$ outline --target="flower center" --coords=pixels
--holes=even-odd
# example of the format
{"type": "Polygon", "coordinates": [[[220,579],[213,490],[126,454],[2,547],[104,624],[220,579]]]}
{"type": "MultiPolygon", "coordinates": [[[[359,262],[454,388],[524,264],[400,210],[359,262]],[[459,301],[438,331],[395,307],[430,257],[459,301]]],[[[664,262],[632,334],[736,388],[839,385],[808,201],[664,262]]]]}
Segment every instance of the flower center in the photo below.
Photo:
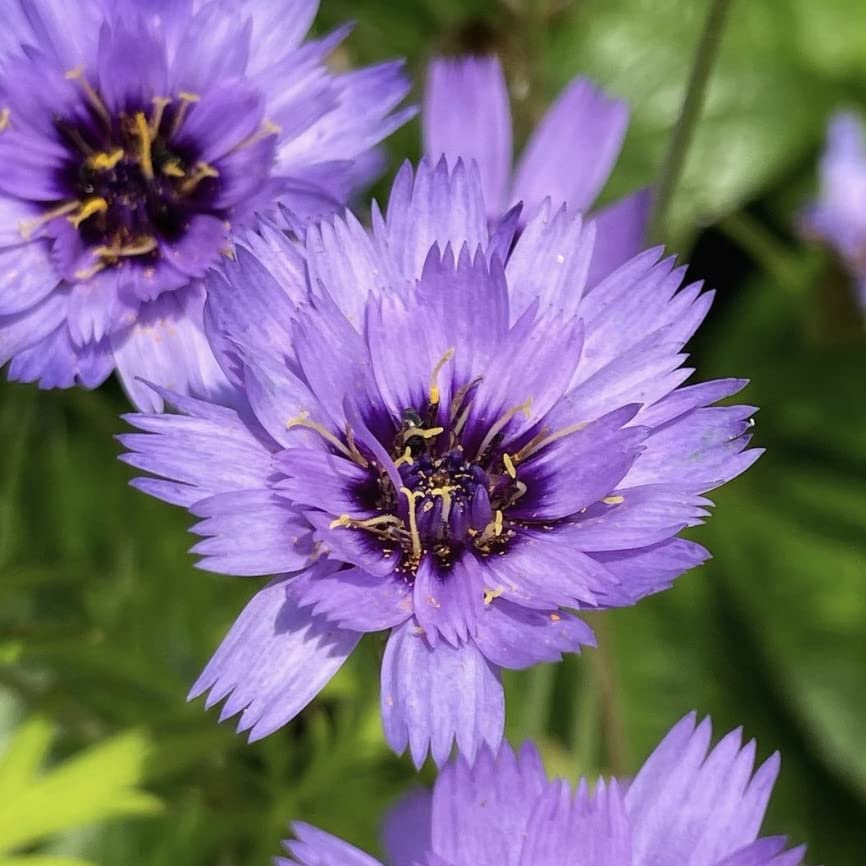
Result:
{"type": "Polygon", "coordinates": [[[156,97],[145,110],[131,110],[112,115],[99,95],[85,79],[81,70],[74,70],[66,76],[79,82],[87,101],[87,111],[75,119],[57,118],[54,124],[70,155],[62,169],[62,182],[72,200],[51,212],[63,210],[93,255],[93,264],[74,275],[82,280],[103,269],[130,260],[143,264],[153,264],[162,241],[175,242],[184,234],[193,213],[214,213],[219,171],[199,158],[193,145],[178,138],[189,109],[199,99],[195,94],[181,93],[175,98],[156,97]]]}

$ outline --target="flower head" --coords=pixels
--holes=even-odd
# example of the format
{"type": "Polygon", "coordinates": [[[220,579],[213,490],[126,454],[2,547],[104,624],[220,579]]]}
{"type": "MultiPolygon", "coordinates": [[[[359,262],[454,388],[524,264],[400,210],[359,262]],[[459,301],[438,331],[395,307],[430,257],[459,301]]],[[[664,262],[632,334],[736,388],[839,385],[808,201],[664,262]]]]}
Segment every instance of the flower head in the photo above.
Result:
{"type": "Polygon", "coordinates": [[[855,115],[845,113],[834,116],[829,124],[826,148],[820,163],[820,186],[819,197],[801,216],[801,225],[805,234],[824,241],[835,250],[856,282],[859,302],[866,313],[866,153],[863,124],[855,115]]]}
{"type": "Polygon", "coordinates": [[[743,387],[739,379],[683,387],[682,348],[708,310],[710,298],[696,285],[679,290],[684,273],[654,250],[626,264],[587,295],[584,290],[595,230],[567,213],[543,208],[513,245],[511,223],[490,232],[477,172],[459,163],[451,173],[444,161],[399,173],[384,220],[375,210],[371,234],[348,214],[311,229],[302,252],[266,224],[240,247],[236,261],[210,280],[206,325],[219,362],[250,404],[237,410],[170,396],[183,415],[129,417],[145,433],[123,436],[129,463],[162,477],[136,482],[155,496],[187,506],[198,516],[204,567],[233,574],[297,573],[273,582],[247,607],[193,691],[210,691],[209,704],[229,696],[223,715],[244,710],[240,728],[264,736],[303,709],[366,632],[392,629],[382,667],[382,710],[388,742],[421,763],[430,749],[437,763],[446,760],[454,740],[471,757],[482,742],[500,743],[504,710],[499,668],[526,668],[593,642],[592,633],[572,610],[629,605],[706,559],[705,549],[675,536],[707,515],[704,493],[748,468],[759,452],[747,451],[752,407],[707,408],[743,387]]]}
{"type": "MultiPolygon", "coordinates": [[[[501,64],[496,57],[465,57],[433,60],[429,66],[422,118],[425,153],[435,161],[444,154],[452,163],[459,158],[478,162],[489,218],[498,221],[509,207],[522,202],[524,219],[532,217],[549,197],[555,207],[566,203],[571,211],[589,211],[608,179],[622,147],[628,123],[628,108],[624,102],[612,98],[583,76],[573,80],[552,105],[533,132],[519,158],[513,166],[512,123],[508,91],[501,64]]],[[[642,250],[651,196],[645,189],[602,208],[596,216],[598,232],[587,281],[590,287],[642,250]]]]}
{"type": "MultiPolygon", "coordinates": [[[[547,780],[537,749],[529,742],[515,755],[506,743],[496,755],[484,749],[473,764],[460,757],[441,771],[431,792],[419,791],[399,804],[386,819],[384,840],[390,866],[576,866],[794,866],[801,864],[805,848],[785,850],[785,837],[757,837],[780,765],[777,753],[754,771],[755,743],[742,744],[742,731],[732,731],[710,750],[711,730],[709,718],[697,724],[693,713],[679,722],[666,736],[630,783],[599,781],[593,790],[583,778],[574,791],[565,780],[547,780]]],[[[284,843],[291,859],[276,859],[277,866],[380,866],[377,861],[339,839],[306,824],[294,824],[295,839],[284,843]]]]}
{"type": "Polygon", "coordinates": [[[157,408],[160,402],[137,376],[196,393],[220,393],[227,385],[203,338],[201,319],[204,289],[198,280],[231,249],[232,232],[282,203],[299,219],[339,209],[370,164],[373,147],[408,115],[390,113],[408,89],[399,63],[336,76],[323,63],[346,32],[302,43],[317,8],[316,0],[224,3],[219,0],[83,0],[71,6],[59,0],[10,0],[4,6],[4,33],[0,48],[0,365],[11,360],[10,377],[49,386],[98,385],[116,366],[127,389],[142,408],[157,408]]]}

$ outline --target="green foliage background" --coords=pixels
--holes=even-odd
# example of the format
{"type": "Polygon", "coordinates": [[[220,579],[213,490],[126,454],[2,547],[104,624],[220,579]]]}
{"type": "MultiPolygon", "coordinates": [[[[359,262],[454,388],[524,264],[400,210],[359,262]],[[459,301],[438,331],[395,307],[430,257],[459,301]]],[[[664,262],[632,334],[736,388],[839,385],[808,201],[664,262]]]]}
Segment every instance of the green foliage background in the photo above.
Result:
{"type": "MultiPolygon", "coordinates": [[[[715,518],[694,534],[716,557],[662,596],[594,621],[602,638],[599,651],[509,678],[509,736],[539,738],[551,769],[567,775],[633,771],[668,727],[691,707],[713,715],[719,732],[742,723],[762,755],[781,748],[784,766],[766,828],[810,842],[810,861],[841,866],[866,862],[866,544],[866,341],[846,280],[831,257],[795,240],[793,216],[814,188],[814,165],[829,112],[844,105],[866,109],[866,23],[859,0],[741,0],[735,3],[667,230],[668,241],[720,295],[694,350],[700,376],[745,375],[753,380],[746,399],[761,407],[755,441],[769,451],[753,470],[719,494],[715,518]]],[[[198,572],[191,563],[186,515],[128,489],[129,472],[116,459],[124,398],[113,384],[95,393],[49,393],[3,384],[0,388],[0,754],[0,866],[249,866],[270,862],[291,818],[310,820],[375,852],[379,817],[390,802],[417,781],[410,765],[384,748],[378,720],[378,668],[383,641],[371,637],[300,721],[252,747],[183,696],[255,584],[198,572]]],[[[585,72],[632,103],[633,118],[625,150],[606,197],[652,182],[678,110],[706,2],[687,0],[325,0],[318,26],[323,31],[352,16],[359,24],[337,60],[350,65],[405,55],[419,80],[431,53],[497,50],[505,60],[513,89],[516,121],[523,136],[570,77],[585,72]]],[[[419,151],[417,123],[390,141],[392,164],[419,151]]]]}

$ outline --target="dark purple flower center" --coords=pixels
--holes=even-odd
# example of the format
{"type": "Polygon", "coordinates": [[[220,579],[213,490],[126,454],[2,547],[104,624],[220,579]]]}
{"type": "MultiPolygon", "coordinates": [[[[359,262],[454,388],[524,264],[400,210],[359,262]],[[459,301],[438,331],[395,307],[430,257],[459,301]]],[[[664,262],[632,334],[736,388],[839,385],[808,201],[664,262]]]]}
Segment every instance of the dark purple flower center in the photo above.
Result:
{"type": "Polygon", "coordinates": [[[78,80],[87,99],[85,109],[73,118],[55,117],[55,127],[69,154],[61,169],[60,182],[68,197],[51,209],[46,216],[66,215],[93,254],[93,264],[74,274],[82,280],[106,268],[130,261],[146,266],[155,264],[162,243],[176,243],[184,236],[194,215],[206,213],[222,219],[226,216],[214,206],[219,188],[219,170],[201,159],[198,145],[182,132],[189,108],[199,99],[195,94],[181,93],[175,98],[155,98],[148,107],[133,107],[112,115],[99,94],[89,85],[78,69],[69,75],[78,80]]]}

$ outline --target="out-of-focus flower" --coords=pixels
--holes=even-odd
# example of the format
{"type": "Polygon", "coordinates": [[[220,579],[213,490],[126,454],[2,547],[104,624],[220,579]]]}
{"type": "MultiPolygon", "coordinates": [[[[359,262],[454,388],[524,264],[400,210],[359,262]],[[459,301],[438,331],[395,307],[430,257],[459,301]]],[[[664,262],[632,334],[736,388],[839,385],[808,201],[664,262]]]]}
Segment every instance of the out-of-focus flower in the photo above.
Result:
{"type": "MultiPolygon", "coordinates": [[[[425,153],[434,161],[444,154],[453,164],[458,157],[478,162],[490,220],[498,220],[513,206],[522,201],[524,219],[533,217],[548,197],[556,208],[564,202],[572,212],[589,211],[608,179],[622,147],[628,123],[628,108],[624,102],[611,98],[586,78],[576,78],[560,95],[537,126],[513,168],[512,123],[508,91],[501,64],[496,57],[466,57],[449,59],[437,58],[429,64],[422,117],[425,153]]],[[[649,191],[641,190],[601,209],[595,216],[598,231],[588,278],[590,287],[643,249],[650,199],[649,191]]]]}
{"type": "Polygon", "coordinates": [[[696,284],[680,289],[685,271],[655,249],[628,262],[589,293],[584,292],[595,232],[592,225],[544,205],[513,243],[514,218],[491,233],[477,171],[441,162],[399,172],[385,219],[374,208],[372,233],[347,214],[311,229],[301,252],[270,226],[249,238],[223,276],[210,277],[206,325],[220,363],[250,405],[237,410],[167,395],[183,415],[128,417],[144,433],[124,435],[128,463],[161,477],[138,480],[140,488],[205,518],[194,530],[207,538],[196,547],[206,568],[240,576],[298,572],[276,580],[254,597],[193,689],[211,704],[227,698],[222,717],[243,711],[240,726],[255,738],[269,734],[304,708],[367,632],[391,629],[382,667],[382,711],[388,743],[422,763],[429,749],[437,763],[446,760],[454,740],[470,758],[481,744],[499,745],[504,711],[499,671],[557,659],[594,639],[572,610],[627,605],[663,588],[708,556],[703,547],[675,536],[707,515],[704,493],[743,472],[760,453],[747,450],[753,408],[709,405],[742,389],[742,380],[722,380],[684,387],[683,346],[703,320],[712,298],[696,284]]]}
{"type": "Polygon", "coordinates": [[[205,343],[201,321],[204,290],[199,279],[231,249],[232,231],[249,223],[253,215],[285,204],[298,219],[338,209],[375,162],[375,145],[408,117],[392,111],[409,89],[399,62],[339,75],[328,70],[324,61],[346,34],[344,29],[318,41],[302,42],[317,11],[317,0],[268,0],[264,2],[190,0],[6,0],[0,42],[0,365],[10,361],[9,378],[40,383],[41,387],[98,386],[115,367],[132,398],[143,409],[159,409],[161,401],[137,376],[195,394],[218,393],[228,386],[205,343]]]}
{"type": "Polygon", "coordinates": [[[866,313],[866,150],[863,124],[854,114],[840,113],[832,118],[828,128],[826,147],[819,166],[820,185],[818,199],[801,214],[801,227],[804,235],[824,241],[841,257],[856,283],[858,300],[866,313]]]}
{"type": "MultiPolygon", "coordinates": [[[[631,783],[599,781],[593,790],[584,778],[573,792],[566,780],[547,780],[538,751],[529,742],[515,755],[506,743],[496,756],[484,748],[473,765],[461,757],[444,767],[431,792],[418,791],[396,807],[387,818],[384,837],[388,866],[658,866],[800,866],[805,848],[787,850],[785,837],[757,837],[779,768],[778,753],[754,771],[755,741],[743,745],[741,730],[730,732],[710,751],[711,731],[709,718],[697,725],[693,713],[679,722],[660,743],[631,783]]],[[[293,824],[296,838],[284,843],[291,859],[277,858],[278,866],[382,866],[377,861],[339,839],[306,824],[293,824]]]]}

